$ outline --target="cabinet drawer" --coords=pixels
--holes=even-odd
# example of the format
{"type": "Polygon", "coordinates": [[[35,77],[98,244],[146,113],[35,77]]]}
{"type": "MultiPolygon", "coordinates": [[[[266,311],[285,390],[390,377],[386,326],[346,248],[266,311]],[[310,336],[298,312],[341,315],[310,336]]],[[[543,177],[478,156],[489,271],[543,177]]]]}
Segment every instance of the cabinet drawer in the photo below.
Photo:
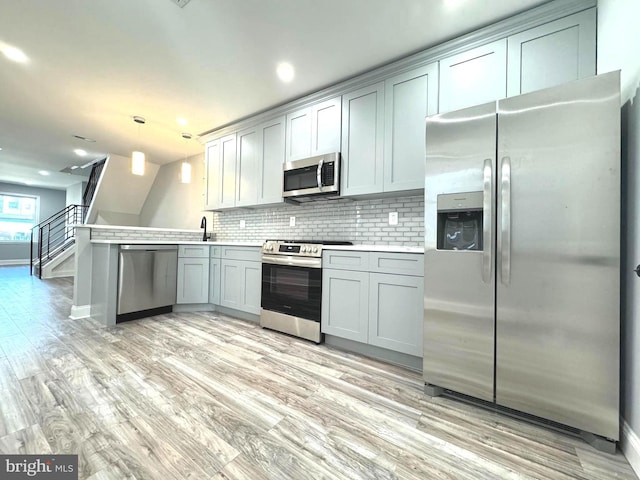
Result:
{"type": "Polygon", "coordinates": [[[222,247],[220,246],[213,246],[211,247],[210,248],[210,258],[219,258],[221,257],[222,247]]]}
{"type": "Polygon", "coordinates": [[[249,247],[227,246],[222,246],[222,250],[221,257],[224,259],[245,260],[252,261],[261,262],[261,249],[258,247],[249,247]]]}
{"type": "Polygon", "coordinates": [[[178,257],[197,258],[209,258],[209,245],[179,245],[178,252],[178,257]]]}
{"type": "Polygon", "coordinates": [[[323,253],[323,268],[330,268],[346,270],[365,271],[369,271],[369,252],[347,251],[339,251],[325,250],[323,253]]]}
{"type": "Polygon", "coordinates": [[[370,252],[370,272],[397,274],[401,275],[424,276],[424,254],[400,253],[393,253],[370,252]]]}

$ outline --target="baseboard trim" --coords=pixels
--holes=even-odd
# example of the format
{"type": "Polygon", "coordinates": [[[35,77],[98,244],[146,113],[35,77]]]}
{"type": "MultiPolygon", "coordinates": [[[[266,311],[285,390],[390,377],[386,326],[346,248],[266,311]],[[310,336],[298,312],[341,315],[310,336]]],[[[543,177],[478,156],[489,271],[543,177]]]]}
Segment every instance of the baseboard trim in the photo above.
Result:
{"type": "Polygon", "coordinates": [[[30,262],[29,259],[12,259],[10,260],[0,260],[0,266],[6,266],[29,265],[30,262]]]}
{"type": "Polygon", "coordinates": [[[622,425],[622,434],[620,444],[621,450],[629,462],[636,474],[640,477],[640,438],[631,428],[626,421],[622,417],[621,421],[622,425]]]}
{"type": "Polygon", "coordinates": [[[82,305],[80,306],[72,305],[71,310],[69,317],[71,319],[80,319],[89,317],[91,312],[91,305],[82,305]]]}

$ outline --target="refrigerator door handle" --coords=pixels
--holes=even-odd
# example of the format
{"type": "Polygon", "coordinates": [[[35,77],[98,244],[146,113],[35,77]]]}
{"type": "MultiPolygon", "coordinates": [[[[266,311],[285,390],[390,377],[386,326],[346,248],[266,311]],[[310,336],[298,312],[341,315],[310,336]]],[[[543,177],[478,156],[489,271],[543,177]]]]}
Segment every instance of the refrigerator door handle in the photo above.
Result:
{"type": "Polygon", "coordinates": [[[492,255],[493,249],[492,226],[492,182],[493,178],[492,165],[492,159],[485,159],[483,171],[483,248],[482,271],[482,281],[488,284],[491,280],[492,266],[493,262],[492,255]]]}
{"type": "Polygon", "coordinates": [[[511,178],[510,157],[507,156],[502,158],[501,177],[501,218],[500,231],[501,239],[500,243],[501,265],[501,282],[505,285],[509,285],[510,281],[510,252],[511,230],[510,214],[511,204],[511,178]]]}

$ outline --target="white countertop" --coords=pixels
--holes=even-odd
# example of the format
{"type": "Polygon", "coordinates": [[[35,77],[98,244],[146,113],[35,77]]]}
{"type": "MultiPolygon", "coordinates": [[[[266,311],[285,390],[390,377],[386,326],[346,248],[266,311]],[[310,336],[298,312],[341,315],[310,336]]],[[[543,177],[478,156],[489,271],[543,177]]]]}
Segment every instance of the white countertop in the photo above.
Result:
{"type": "Polygon", "coordinates": [[[230,246],[240,246],[261,247],[264,242],[253,242],[211,241],[205,242],[201,241],[163,240],[153,240],[155,239],[139,240],[111,239],[107,240],[91,240],[91,244],[112,244],[135,245],[208,245],[219,246],[223,245],[230,246]]]}
{"type": "Polygon", "coordinates": [[[147,227],[132,226],[110,225],[88,224],[70,224],[69,227],[78,228],[98,229],[111,230],[117,229],[118,230],[138,230],[154,232],[174,232],[201,233],[203,229],[181,229],[169,228],[147,227]]]}
{"type": "Polygon", "coordinates": [[[357,245],[337,246],[325,245],[322,250],[336,250],[359,251],[386,252],[409,253],[424,253],[424,247],[408,246],[386,245],[357,245]]]}
{"type": "MultiPolygon", "coordinates": [[[[242,242],[224,241],[210,241],[206,242],[200,241],[172,240],[156,240],[152,239],[140,240],[112,239],[97,239],[90,242],[93,244],[112,244],[151,245],[186,245],[237,246],[262,247],[263,241],[242,242]]],[[[424,253],[424,247],[389,245],[351,245],[339,246],[325,245],[322,249],[328,250],[364,251],[379,252],[414,253],[424,253]]]]}

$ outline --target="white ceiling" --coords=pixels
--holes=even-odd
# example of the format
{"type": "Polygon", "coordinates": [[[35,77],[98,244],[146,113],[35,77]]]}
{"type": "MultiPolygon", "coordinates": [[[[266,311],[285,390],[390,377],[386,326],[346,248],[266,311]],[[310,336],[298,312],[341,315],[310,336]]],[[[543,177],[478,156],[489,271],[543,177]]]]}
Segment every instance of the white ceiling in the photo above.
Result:
{"type": "Polygon", "coordinates": [[[23,0],[3,2],[0,14],[0,42],[22,49],[31,60],[25,64],[14,63],[0,56],[0,181],[63,188],[78,181],[78,176],[58,173],[40,177],[37,170],[56,172],[71,165],[81,165],[110,153],[128,156],[133,149],[142,148],[149,161],[160,165],[203,151],[195,135],[297,97],[540,4],[541,0],[252,0],[192,0],[182,9],[170,0],[23,0]],[[276,65],[283,60],[294,64],[296,77],[290,84],[283,84],[275,74],[276,65]],[[148,121],[138,129],[131,116],[141,115],[148,121]],[[89,151],[89,156],[81,159],[72,152],[75,147],[89,151]],[[194,133],[194,139],[187,142],[180,137],[182,132],[194,133]],[[73,135],[94,138],[95,144],[77,140],[73,135]],[[177,125],[177,117],[188,118],[188,126],[177,125]]]}

